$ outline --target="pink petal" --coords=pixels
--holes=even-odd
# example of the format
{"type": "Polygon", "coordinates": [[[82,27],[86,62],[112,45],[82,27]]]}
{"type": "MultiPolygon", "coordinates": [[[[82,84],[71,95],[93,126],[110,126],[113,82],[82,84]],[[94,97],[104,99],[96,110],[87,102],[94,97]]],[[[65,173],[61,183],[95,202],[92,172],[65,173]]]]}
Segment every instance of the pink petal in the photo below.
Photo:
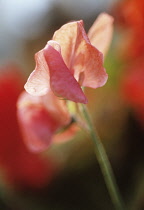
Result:
{"type": "Polygon", "coordinates": [[[67,108],[67,105],[65,100],[61,100],[56,96],[54,95],[52,91],[50,91],[46,94],[48,95],[43,96],[41,99],[42,102],[41,102],[46,109],[53,117],[53,118],[59,122],[59,125],[64,126],[66,126],[71,121],[71,117],[69,112],[67,108]]]}
{"type": "MultiPolygon", "coordinates": [[[[39,152],[45,150],[49,146],[52,141],[53,136],[57,130],[58,130],[63,126],[68,125],[71,119],[70,116],[65,113],[65,115],[60,115],[62,114],[61,109],[55,113],[54,109],[53,107],[53,111],[50,107],[50,110],[52,110],[52,112],[47,109],[47,107],[45,107],[45,103],[43,103],[43,97],[38,97],[32,96],[25,92],[23,92],[18,101],[18,116],[19,122],[24,139],[26,144],[29,148],[31,150],[34,152],[39,152]]],[[[47,97],[49,98],[50,101],[52,96],[53,95],[51,95],[47,97]]],[[[55,109],[57,108],[56,106],[55,109]]]]}
{"type": "Polygon", "coordinates": [[[105,56],[108,49],[112,39],[113,29],[113,17],[105,13],[101,13],[96,20],[90,29],[88,33],[88,36],[90,40],[92,45],[93,45],[100,51],[101,51],[105,56]]]}
{"type": "Polygon", "coordinates": [[[73,74],[77,81],[79,81],[81,85],[89,87],[96,88],[102,86],[106,83],[108,77],[103,67],[103,57],[101,53],[94,47],[91,44],[88,37],[87,36],[83,26],[83,21],[76,21],[63,25],[59,30],[54,33],[53,39],[59,43],[61,47],[61,53],[64,60],[64,61],[73,74]]]}
{"type": "Polygon", "coordinates": [[[44,49],[44,55],[49,68],[50,74],[50,81],[51,89],[53,90],[54,94],[60,97],[65,98],[72,101],[79,103],[87,103],[87,100],[80,86],[73,76],[72,74],[65,64],[61,55],[59,51],[60,51],[60,49],[57,51],[58,48],[60,48],[58,44],[54,41],[50,41],[44,49]]]}
{"type": "Polygon", "coordinates": [[[45,60],[43,53],[43,50],[42,50],[35,54],[35,56],[36,66],[34,71],[33,71],[29,77],[27,82],[24,87],[25,87],[25,90],[30,94],[36,96],[40,96],[45,95],[48,91],[50,87],[49,86],[49,72],[48,67],[45,60]]]}
{"type": "Polygon", "coordinates": [[[81,21],[78,21],[77,44],[76,42],[75,51],[75,55],[73,67],[75,75],[75,78],[79,79],[82,86],[86,86],[88,87],[95,88],[103,86],[106,83],[108,76],[106,73],[104,68],[103,67],[103,57],[102,53],[97,50],[94,46],[92,46],[89,40],[83,27],[83,25],[81,21]]]}
{"type": "Polygon", "coordinates": [[[54,33],[53,40],[57,42],[58,42],[61,47],[61,53],[64,61],[67,67],[71,70],[73,57],[75,52],[75,46],[77,38],[77,22],[75,21],[73,22],[71,22],[64,25],[58,30],[54,33]]]}

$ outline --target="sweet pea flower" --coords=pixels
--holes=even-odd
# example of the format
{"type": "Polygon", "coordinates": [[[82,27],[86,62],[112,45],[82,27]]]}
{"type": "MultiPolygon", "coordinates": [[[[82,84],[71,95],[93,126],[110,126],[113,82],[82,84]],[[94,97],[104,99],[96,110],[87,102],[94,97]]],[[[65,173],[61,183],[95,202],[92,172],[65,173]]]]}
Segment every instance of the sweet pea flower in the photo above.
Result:
{"type": "Polygon", "coordinates": [[[45,96],[41,96],[37,97],[31,95],[26,92],[23,92],[19,98],[18,102],[17,103],[18,110],[17,110],[19,122],[24,139],[25,142],[29,149],[34,152],[39,152],[44,150],[51,144],[52,140],[55,142],[61,141],[65,141],[68,139],[72,138],[72,137],[78,129],[76,125],[72,123],[72,119],[70,113],[69,113],[64,100],[60,100],[55,96],[51,90],[49,90],[49,91],[45,96]],[[68,127],[69,127],[69,129],[61,133],[61,129],[64,130],[68,127]]]}
{"type": "Polygon", "coordinates": [[[105,54],[109,46],[111,40],[112,34],[112,28],[113,18],[105,13],[101,13],[92,26],[87,35],[84,29],[83,20],[70,22],[64,25],[58,30],[54,34],[52,40],[48,41],[45,47],[35,55],[36,64],[36,68],[31,74],[25,86],[26,91],[30,94],[34,96],[43,96],[47,94],[51,89],[54,94],[58,97],[73,101],[77,103],[87,103],[87,99],[80,86],[95,88],[103,86],[106,82],[108,77],[103,66],[103,54],[105,54]]]}
{"type": "Polygon", "coordinates": [[[111,40],[112,32],[112,26],[113,18],[106,14],[101,14],[88,32],[89,39],[84,30],[82,21],[77,21],[66,24],[54,33],[53,40],[49,41],[45,48],[40,51],[35,55],[36,63],[36,67],[30,76],[25,86],[27,92],[23,92],[19,98],[17,105],[18,109],[18,118],[22,133],[26,144],[32,152],[37,152],[45,150],[52,142],[58,142],[65,141],[73,137],[79,128],[73,121],[73,119],[68,109],[66,100],[60,100],[57,96],[71,100],[75,102],[87,103],[86,97],[81,89],[80,85],[84,86],[95,87],[101,86],[107,81],[107,75],[102,65],[103,63],[103,54],[96,48],[93,45],[97,46],[106,55],[111,40]],[[90,42],[89,38],[91,38],[92,45],[90,42]]]}

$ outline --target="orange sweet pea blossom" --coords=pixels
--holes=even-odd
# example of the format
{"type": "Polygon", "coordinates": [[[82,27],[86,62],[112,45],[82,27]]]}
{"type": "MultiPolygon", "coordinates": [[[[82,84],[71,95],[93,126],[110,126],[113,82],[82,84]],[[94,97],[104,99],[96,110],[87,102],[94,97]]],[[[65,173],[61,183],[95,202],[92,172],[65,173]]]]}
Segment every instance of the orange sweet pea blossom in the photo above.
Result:
{"type": "Polygon", "coordinates": [[[84,29],[82,20],[78,21],[71,22],[64,25],[58,30],[54,34],[52,40],[48,41],[47,45],[40,51],[35,55],[36,65],[35,69],[30,76],[25,86],[26,91],[30,94],[36,96],[41,96],[45,95],[49,92],[50,88],[56,96],[79,103],[87,104],[87,99],[82,90],[80,86],[95,88],[103,86],[106,82],[108,77],[103,66],[103,53],[105,54],[107,50],[111,40],[112,32],[112,26],[113,18],[107,14],[102,13],[94,23],[87,35],[84,29]],[[101,50],[102,52],[98,51],[101,50]]]}
{"type": "Polygon", "coordinates": [[[84,30],[82,21],[77,21],[69,23],[63,26],[54,34],[53,39],[49,41],[45,48],[38,52],[35,57],[36,61],[36,67],[30,76],[25,86],[25,90],[29,93],[23,92],[18,101],[18,117],[21,129],[26,143],[31,150],[35,152],[41,151],[47,148],[53,140],[55,142],[60,141],[65,141],[73,137],[79,126],[72,122],[72,117],[67,108],[67,102],[64,100],[60,100],[57,96],[71,100],[75,102],[87,103],[87,100],[80,86],[86,86],[96,88],[103,85],[107,79],[107,75],[103,67],[103,56],[99,49],[105,54],[108,49],[112,35],[112,26],[113,18],[106,14],[101,14],[94,23],[87,36],[84,30]],[[98,49],[90,43],[89,38],[95,46],[98,46],[98,49]],[[62,133],[61,130],[65,130],[62,133]]]}

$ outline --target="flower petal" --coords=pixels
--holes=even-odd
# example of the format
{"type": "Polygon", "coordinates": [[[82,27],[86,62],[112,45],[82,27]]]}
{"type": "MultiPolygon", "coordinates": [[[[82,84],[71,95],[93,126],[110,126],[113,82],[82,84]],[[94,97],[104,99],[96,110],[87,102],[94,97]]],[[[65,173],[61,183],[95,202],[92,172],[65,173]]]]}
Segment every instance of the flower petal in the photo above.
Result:
{"type": "Polygon", "coordinates": [[[58,30],[55,32],[52,39],[57,42],[58,42],[61,47],[61,53],[65,63],[67,67],[71,70],[72,62],[75,51],[75,46],[77,38],[77,22],[75,21],[73,22],[71,22],[64,25],[58,30]]]}
{"type": "Polygon", "coordinates": [[[103,57],[101,53],[94,47],[92,46],[86,33],[83,26],[83,21],[79,20],[81,21],[76,21],[63,25],[59,30],[54,33],[53,39],[59,43],[61,47],[61,53],[64,60],[64,61],[73,74],[77,81],[79,81],[81,85],[89,87],[96,88],[102,86],[106,83],[108,77],[103,67],[103,57]]]}
{"type": "Polygon", "coordinates": [[[65,98],[72,101],[82,103],[87,103],[87,100],[79,84],[73,76],[72,74],[65,64],[62,57],[60,53],[60,49],[58,50],[60,47],[58,43],[54,41],[49,41],[47,45],[44,49],[44,54],[47,64],[49,68],[50,76],[50,81],[51,89],[53,90],[54,94],[60,97],[65,98]]]}
{"type": "Polygon", "coordinates": [[[108,76],[106,73],[104,68],[103,67],[103,57],[102,53],[93,46],[90,42],[83,27],[83,23],[80,21],[76,22],[78,23],[77,41],[75,49],[76,49],[75,54],[74,62],[73,66],[75,75],[75,78],[77,78],[83,86],[92,87],[90,88],[95,88],[103,86],[106,83],[108,76]]]}
{"type": "Polygon", "coordinates": [[[108,49],[112,39],[113,29],[113,17],[105,13],[101,13],[93,24],[88,33],[88,36],[90,40],[92,45],[93,45],[100,51],[101,51],[105,56],[108,49]]]}
{"type": "Polygon", "coordinates": [[[49,86],[49,72],[48,67],[45,60],[43,53],[43,50],[42,50],[35,54],[36,67],[35,69],[30,75],[27,82],[24,87],[25,87],[25,90],[30,94],[36,96],[40,96],[45,95],[48,91],[50,87],[49,86]]]}
{"type": "MultiPolygon", "coordinates": [[[[43,104],[43,97],[38,97],[32,96],[25,92],[20,96],[18,103],[18,116],[19,122],[24,139],[26,144],[29,148],[31,150],[34,152],[39,152],[45,150],[50,144],[52,140],[52,138],[55,132],[63,126],[68,124],[71,119],[70,116],[65,113],[65,115],[60,115],[64,113],[59,110],[59,113],[56,109],[56,114],[50,107],[50,112],[45,105],[45,101],[43,104]],[[63,117],[57,117],[58,115],[63,117]]],[[[48,97],[50,101],[52,96],[51,94],[48,97]]],[[[56,98],[54,95],[53,96],[56,98]]]]}

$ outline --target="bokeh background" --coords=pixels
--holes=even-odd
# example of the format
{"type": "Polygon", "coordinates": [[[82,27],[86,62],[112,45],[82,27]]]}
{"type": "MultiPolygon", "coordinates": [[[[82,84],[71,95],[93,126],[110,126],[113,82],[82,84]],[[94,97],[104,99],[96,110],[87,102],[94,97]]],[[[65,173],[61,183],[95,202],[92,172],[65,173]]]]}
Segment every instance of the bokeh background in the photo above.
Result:
{"type": "Polygon", "coordinates": [[[23,86],[28,76],[35,66],[34,54],[45,46],[46,42],[50,39],[55,31],[64,24],[72,20],[84,20],[86,30],[88,30],[100,12],[106,12],[110,14],[114,17],[114,33],[112,43],[108,53],[105,59],[105,67],[109,76],[109,80],[105,86],[96,90],[86,89],[86,94],[89,100],[88,106],[93,118],[94,123],[105,147],[114,171],[123,198],[130,210],[144,210],[144,204],[144,93],[144,41],[143,37],[144,27],[144,5],[143,0],[96,0],[71,0],[0,0],[0,113],[0,209],[19,210],[23,210],[28,209],[33,210],[96,210],[110,210],[114,209],[109,196],[100,170],[94,153],[94,149],[90,140],[83,131],[78,132],[75,138],[65,143],[57,144],[52,144],[47,151],[39,154],[34,154],[30,152],[24,144],[19,129],[16,116],[16,102],[23,88],[23,86]]]}

